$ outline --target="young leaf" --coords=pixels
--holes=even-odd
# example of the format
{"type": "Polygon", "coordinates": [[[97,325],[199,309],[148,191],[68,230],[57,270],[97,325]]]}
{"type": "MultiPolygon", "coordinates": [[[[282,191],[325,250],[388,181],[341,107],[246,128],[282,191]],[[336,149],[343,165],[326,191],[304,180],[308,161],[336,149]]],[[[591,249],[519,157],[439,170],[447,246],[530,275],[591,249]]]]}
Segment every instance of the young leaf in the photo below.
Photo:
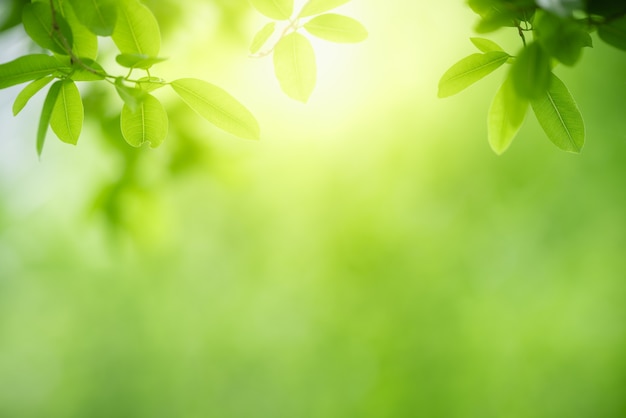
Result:
{"type": "Polygon", "coordinates": [[[116,57],[117,63],[124,67],[129,68],[149,69],[155,64],[162,62],[166,60],[166,58],[156,57],[152,57],[147,55],[141,54],[121,54],[116,57]]]}
{"type": "Polygon", "coordinates": [[[141,89],[128,87],[124,83],[123,78],[120,77],[115,80],[115,85],[117,93],[124,102],[126,106],[128,106],[131,111],[135,112],[139,107],[141,103],[147,95],[147,93],[141,89]]]}
{"type": "Polygon", "coordinates": [[[72,7],[79,21],[90,30],[93,34],[101,36],[110,36],[114,30],[117,17],[117,9],[115,0],[69,0],[72,7]]]}
{"type": "Polygon", "coordinates": [[[58,60],[51,56],[43,54],[33,54],[20,57],[8,63],[0,64],[0,89],[2,89],[46,76],[64,68],[58,60]]]}
{"type": "Polygon", "coordinates": [[[22,19],[24,28],[28,35],[41,47],[62,55],[69,55],[68,49],[71,50],[72,46],[73,38],[71,30],[64,18],[57,12],[55,18],[59,30],[53,30],[53,22],[52,13],[49,3],[37,2],[36,3],[26,4],[23,9],[22,19]]]}
{"type": "Polygon", "coordinates": [[[356,20],[348,17],[337,14],[330,13],[316,16],[303,26],[310,34],[329,41],[340,43],[356,43],[364,40],[368,37],[368,32],[362,24],[356,20]]]}
{"type": "Polygon", "coordinates": [[[218,127],[228,132],[243,138],[255,139],[259,139],[260,131],[258,123],[252,114],[239,102],[224,90],[216,86],[201,80],[187,78],[174,81],[171,85],[175,92],[180,96],[183,101],[204,118],[218,127]]]}
{"type": "Polygon", "coordinates": [[[142,54],[148,56],[155,57],[159,55],[161,41],[158,23],[150,10],[136,0],[119,0],[119,5],[115,28],[112,35],[112,39],[122,54],[142,54]]]}
{"type": "Polygon", "coordinates": [[[317,70],[314,51],[309,41],[302,35],[295,32],[283,37],[275,46],[273,58],[276,76],[282,89],[289,97],[303,102],[307,102],[315,86],[317,74],[317,70]]]}
{"type": "Polygon", "coordinates": [[[473,54],[463,59],[452,66],[441,78],[439,84],[438,96],[441,98],[448,97],[458,93],[486,76],[504,64],[511,56],[504,51],[492,51],[482,54],[473,54]]]}
{"type": "Polygon", "coordinates": [[[73,37],[73,45],[72,49],[75,56],[82,58],[94,60],[97,58],[98,50],[98,41],[97,36],[81,23],[70,4],[66,2],[61,2],[60,4],[62,13],[70,27],[73,37]]]}
{"type": "Polygon", "coordinates": [[[253,7],[257,9],[261,13],[266,16],[272,19],[279,20],[286,20],[290,18],[293,12],[294,0],[251,0],[253,7]]]}
{"type": "Polygon", "coordinates": [[[351,0],[309,0],[305,5],[297,17],[301,18],[311,16],[323,13],[338,7],[344,4],[349,2],[351,0]]]}
{"type": "Polygon", "coordinates": [[[52,129],[61,141],[71,144],[76,144],[79,138],[82,127],[84,115],[82,100],[79,92],[74,82],[70,80],[65,80],[60,82],[60,88],[50,119],[50,125],[52,129]]]}
{"type": "Polygon", "coordinates": [[[598,34],[601,39],[608,44],[616,48],[626,51],[626,15],[624,17],[610,21],[599,26],[598,30],[598,34]]]}
{"type": "Polygon", "coordinates": [[[19,93],[14,102],[12,110],[15,117],[26,105],[31,98],[44,87],[52,81],[55,77],[49,76],[48,77],[44,77],[34,81],[29,84],[19,93]]]}
{"type": "Polygon", "coordinates": [[[491,147],[496,154],[500,155],[507,149],[517,134],[524,121],[528,107],[528,101],[518,97],[515,91],[511,77],[509,75],[497,92],[490,107],[488,115],[488,140],[491,147]]]}
{"type": "Polygon", "coordinates": [[[139,106],[135,111],[131,110],[128,106],[124,105],[121,112],[120,121],[122,134],[125,139],[131,146],[138,147],[144,143],[148,142],[153,149],[159,146],[167,136],[168,126],[168,117],[166,112],[161,103],[156,98],[151,95],[147,94],[139,106]]]}
{"type": "Polygon", "coordinates": [[[563,150],[578,153],[580,152],[584,144],[585,138],[585,130],[583,118],[574,100],[569,91],[562,81],[552,73],[551,76],[551,81],[549,89],[539,98],[531,101],[531,105],[536,116],[540,124],[550,140],[558,147],[563,150]]]}
{"type": "Polygon", "coordinates": [[[270,22],[265,25],[262,29],[258,31],[254,37],[249,49],[251,54],[257,53],[267,41],[275,31],[275,22],[270,22]]]}
{"type": "Polygon", "coordinates": [[[530,100],[542,97],[549,88],[551,77],[551,58],[536,41],[523,48],[513,65],[511,69],[511,73],[516,91],[519,96],[530,100]]]}
{"type": "Polygon", "coordinates": [[[38,155],[41,156],[46,136],[52,113],[62,85],[63,81],[59,80],[52,85],[49,90],[45,100],[40,118],[38,127],[36,147],[38,155]]]}
{"type": "Polygon", "coordinates": [[[472,37],[470,40],[478,50],[484,53],[496,51],[504,51],[502,47],[501,47],[496,43],[488,39],[476,37],[472,37]]]}

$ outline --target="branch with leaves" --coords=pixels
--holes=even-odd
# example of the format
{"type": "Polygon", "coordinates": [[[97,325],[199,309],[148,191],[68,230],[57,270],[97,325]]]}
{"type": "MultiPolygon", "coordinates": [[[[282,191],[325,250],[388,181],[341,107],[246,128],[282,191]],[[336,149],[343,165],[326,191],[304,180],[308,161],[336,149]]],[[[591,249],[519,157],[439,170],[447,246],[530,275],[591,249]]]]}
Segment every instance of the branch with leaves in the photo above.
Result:
{"type": "Polygon", "coordinates": [[[294,0],[251,0],[252,5],[261,13],[274,21],[268,23],[259,30],[251,43],[250,50],[253,57],[264,57],[273,54],[273,59],[275,74],[283,91],[290,97],[301,102],[307,102],[315,87],[317,75],[316,60],[314,50],[310,42],[299,30],[303,29],[310,34],[324,40],[339,43],[357,43],[367,39],[368,33],[363,25],[355,19],[335,13],[325,13],[348,2],[350,0],[309,0],[299,12],[294,13],[294,0]],[[266,47],[270,40],[278,31],[278,36],[274,43],[266,47]],[[282,24],[282,29],[278,29],[277,21],[282,24]]]}
{"type": "Polygon", "coordinates": [[[583,118],[574,99],[566,86],[552,71],[560,64],[572,67],[577,64],[585,47],[592,47],[591,32],[597,31],[600,40],[626,52],[626,3],[601,0],[479,0],[469,0],[468,5],[481,17],[474,30],[479,33],[489,33],[504,27],[513,28],[520,37],[523,46],[517,55],[509,54],[493,41],[483,38],[471,38],[472,43],[480,52],[471,55],[454,64],[442,77],[439,83],[438,97],[448,97],[458,93],[506,64],[511,66],[503,83],[495,95],[488,113],[488,141],[493,151],[500,155],[508,148],[519,131],[530,107],[548,138],[561,150],[578,153],[582,150],[585,140],[585,128],[583,118]]]}
{"type": "Polygon", "coordinates": [[[169,82],[153,75],[152,66],[166,60],[160,56],[161,38],[158,22],[151,11],[138,0],[34,0],[22,9],[22,23],[27,34],[42,49],[44,53],[30,54],[0,65],[0,89],[24,83],[30,82],[16,97],[13,108],[14,115],[18,114],[35,94],[52,83],[47,93],[41,115],[36,139],[37,151],[41,154],[49,126],[61,141],[71,144],[77,144],[82,129],[84,114],[83,102],[76,82],[108,83],[121,98],[120,127],[124,139],[131,145],[137,147],[147,142],[151,147],[158,147],[168,134],[168,115],[162,104],[152,93],[161,87],[170,86],[181,99],[201,116],[222,130],[243,138],[258,139],[261,133],[258,123],[249,110],[223,89],[203,80],[183,78],[169,82]],[[98,36],[111,38],[119,51],[115,61],[128,71],[126,75],[114,75],[105,70],[98,62],[98,36]],[[137,72],[143,72],[139,77],[133,75],[137,72]]]}

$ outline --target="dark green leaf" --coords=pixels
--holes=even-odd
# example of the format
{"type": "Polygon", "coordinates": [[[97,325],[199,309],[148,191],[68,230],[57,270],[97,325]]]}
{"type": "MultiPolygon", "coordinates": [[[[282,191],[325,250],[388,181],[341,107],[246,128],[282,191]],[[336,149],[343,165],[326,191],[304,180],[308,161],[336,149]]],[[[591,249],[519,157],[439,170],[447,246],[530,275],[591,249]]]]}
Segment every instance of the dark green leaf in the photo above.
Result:
{"type": "Polygon", "coordinates": [[[531,101],[532,108],[540,124],[550,140],[558,147],[563,150],[576,153],[580,152],[584,144],[585,138],[585,130],[583,118],[574,100],[569,91],[562,81],[552,73],[550,87],[541,97],[531,101]]]}
{"type": "Polygon", "coordinates": [[[275,46],[273,58],[276,76],[280,84],[282,89],[289,97],[303,102],[307,102],[316,84],[317,71],[316,62],[314,51],[308,39],[298,33],[295,32],[283,37],[275,46]]]}
{"type": "Polygon", "coordinates": [[[549,87],[551,78],[551,57],[537,42],[533,42],[522,50],[512,66],[511,73],[516,91],[519,96],[530,100],[531,99],[542,97],[549,87]]]}
{"type": "Polygon", "coordinates": [[[313,35],[326,40],[339,43],[355,43],[360,42],[366,39],[369,34],[363,25],[355,19],[337,14],[329,13],[315,17],[305,24],[304,28],[313,35]]]}
{"type": "Polygon", "coordinates": [[[598,30],[598,34],[601,39],[608,44],[616,48],[626,51],[626,16],[606,23],[599,26],[598,30]]]}
{"type": "Polygon", "coordinates": [[[117,16],[117,6],[115,0],[69,0],[79,21],[95,35],[104,36],[111,36],[115,27],[117,16]]]}
{"type": "Polygon", "coordinates": [[[14,102],[13,107],[13,116],[17,115],[26,105],[31,98],[44,87],[52,81],[55,77],[49,76],[34,81],[29,84],[19,93],[14,102]]]}
{"type": "Polygon", "coordinates": [[[154,148],[160,145],[167,136],[168,126],[168,117],[166,112],[162,105],[156,98],[151,95],[147,94],[144,99],[135,111],[131,110],[128,106],[124,105],[121,112],[120,121],[122,135],[129,144],[135,147],[138,147],[147,142],[154,148]]]}
{"type": "Polygon", "coordinates": [[[65,69],[58,60],[51,56],[43,54],[33,54],[20,57],[8,63],[0,64],[0,89],[6,88],[15,85],[40,78],[51,74],[59,70],[65,69]]]}
{"type": "Polygon", "coordinates": [[[559,18],[559,17],[550,13],[539,11],[536,15],[534,22],[535,34],[536,38],[547,53],[565,65],[572,66],[579,60],[582,52],[582,48],[592,46],[592,41],[590,36],[582,24],[572,20],[559,18]]]}
{"type": "Polygon", "coordinates": [[[482,54],[473,54],[463,59],[452,66],[441,78],[439,84],[438,96],[442,98],[451,96],[458,93],[491,73],[504,64],[511,56],[504,51],[493,51],[482,54]]]}
{"type": "Polygon", "coordinates": [[[51,86],[45,99],[38,127],[36,147],[38,155],[40,156],[42,152],[48,128],[53,110],[63,81],[59,80],[51,86]]]}
{"type": "Polygon", "coordinates": [[[55,13],[55,18],[58,28],[54,28],[52,13],[49,3],[37,2],[24,6],[22,17],[24,29],[31,38],[41,47],[62,55],[68,55],[72,48],[73,42],[73,38],[71,30],[64,18],[59,13],[55,13]]]}

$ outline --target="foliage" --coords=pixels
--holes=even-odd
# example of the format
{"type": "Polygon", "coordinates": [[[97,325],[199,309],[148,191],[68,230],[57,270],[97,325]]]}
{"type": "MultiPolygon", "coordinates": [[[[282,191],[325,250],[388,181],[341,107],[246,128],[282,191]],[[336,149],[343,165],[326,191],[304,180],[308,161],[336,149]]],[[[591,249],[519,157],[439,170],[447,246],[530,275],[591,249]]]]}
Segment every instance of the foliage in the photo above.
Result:
{"type": "Polygon", "coordinates": [[[349,17],[338,14],[327,12],[348,2],[349,0],[308,0],[299,12],[294,13],[294,0],[250,0],[254,7],[262,14],[281,23],[282,29],[278,29],[276,22],[270,22],[263,26],[255,35],[250,46],[250,52],[256,57],[263,57],[273,54],[273,60],[276,76],[282,89],[289,97],[302,102],[307,102],[315,87],[317,74],[317,68],[314,50],[309,40],[297,31],[303,29],[310,34],[321,39],[338,43],[357,43],[366,39],[369,33],[361,23],[349,17]],[[278,31],[273,44],[263,51],[262,49],[278,31]],[[307,19],[306,23],[301,23],[302,19],[307,19]]]}
{"type": "Polygon", "coordinates": [[[600,40],[626,52],[626,6],[623,2],[566,0],[469,0],[468,4],[480,17],[475,29],[477,33],[489,33],[504,27],[513,28],[519,34],[523,47],[516,56],[505,52],[496,42],[483,38],[471,38],[472,42],[480,52],[465,58],[453,65],[441,78],[439,85],[439,97],[447,97],[458,93],[491,73],[506,63],[510,65],[508,75],[493,99],[488,116],[488,138],[491,148],[498,154],[503,153],[510,145],[524,121],[527,109],[531,108],[548,138],[560,149],[577,153],[581,151],[585,141],[585,129],[582,117],[577,105],[566,86],[552,71],[560,64],[571,67],[579,62],[584,48],[592,46],[591,32],[597,31],[600,40]],[[528,34],[532,34],[532,39],[527,41],[528,34]]]}
{"type": "MultiPolygon", "coordinates": [[[[111,85],[122,101],[120,130],[125,140],[131,145],[137,147],[147,143],[154,147],[160,145],[166,137],[168,126],[166,110],[152,92],[164,86],[170,86],[190,107],[219,128],[243,138],[258,139],[260,135],[259,125],[254,117],[243,105],[222,89],[205,81],[185,78],[169,82],[152,74],[152,67],[166,59],[159,56],[161,41],[159,25],[151,10],[138,0],[95,0],[87,2],[80,0],[34,0],[26,5],[16,4],[13,8],[22,10],[21,21],[27,34],[45,52],[26,55],[0,65],[0,89],[31,81],[15,99],[13,114],[18,114],[35,94],[56,79],[49,88],[41,115],[37,137],[37,152],[42,152],[49,125],[62,142],[77,144],[84,119],[83,100],[76,83],[83,82],[111,85]],[[119,51],[115,62],[127,71],[127,75],[115,75],[105,70],[98,60],[98,37],[110,37],[119,51]],[[145,73],[141,78],[133,75],[138,71],[145,73]]],[[[5,23],[9,26],[18,24],[14,19],[5,23]]]]}

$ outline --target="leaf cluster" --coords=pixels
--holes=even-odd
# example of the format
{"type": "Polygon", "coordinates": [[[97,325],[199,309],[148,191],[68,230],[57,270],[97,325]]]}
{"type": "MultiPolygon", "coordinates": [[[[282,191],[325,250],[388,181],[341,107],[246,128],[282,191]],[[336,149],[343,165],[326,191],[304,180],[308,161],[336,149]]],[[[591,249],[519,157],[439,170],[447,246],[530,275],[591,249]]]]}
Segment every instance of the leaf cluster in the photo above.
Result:
{"type": "Polygon", "coordinates": [[[554,0],[469,0],[468,5],[480,17],[475,29],[477,33],[489,33],[501,28],[513,28],[522,41],[522,47],[515,56],[510,54],[493,41],[485,38],[474,38],[470,39],[479,52],[462,59],[444,73],[439,82],[438,97],[447,97],[458,93],[506,64],[510,67],[492,102],[488,114],[488,138],[491,148],[498,154],[503,153],[510,145],[524,122],[528,109],[532,110],[548,138],[561,150],[577,153],[581,151],[585,141],[585,128],[582,116],[575,101],[565,84],[553,73],[557,65],[575,66],[581,58],[583,49],[592,46],[591,32],[597,31],[601,40],[621,50],[626,50],[626,5],[608,1],[554,0]]]}
{"type": "Polygon", "coordinates": [[[219,128],[243,138],[258,139],[260,135],[259,125],[250,111],[223,89],[203,80],[183,78],[169,82],[151,74],[152,67],[166,59],[160,56],[161,36],[157,21],[150,9],[137,0],[33,0],[22,8],[21,21],[28,36],[42,49],[42,53],[24,55],[6,63],[0,64],[0,89],[29,82],[14,100],[13,112],[16,116],[35,94],[49,85],[40,118],[36,141],[38,154],[41,154],[49,126],[62,142],[77,144],[82,129],[84,114],[83,102],[77,82],[105,83],[115,90],[121,100],[121,133],[129,144],[136,147],[146,143],[153,147],[159,146],[168,134],[168,115],[162,104],[152,93],[159,88],[169,86],[192,109],[219,128]],[[115,62],[128,73],[122,75],[110,73],[98,63],[99,37],[110,37],[119,51],[115,62]],[[137,70],[144,74],[135,77],[137,70]]]}
{"type": "Polygon", "coordinates": [[[298,31],[303,28],[308,34],[324,40],[339,43],[357,43],[367,39],[368,33],[364,26],[355,19],[342,15],[328,12],[348,2],[350,0],[308,0],[300,11],[294,11],[294,0],[250,0],[255,9],[273,21],[266,24],[256,33],[250,46],[252,56],[261,57],[273,54],[275,74],[283,91],[290,97],[301,102],[307,102],[316,86],[317,70],[315,53],[310,41],[298,31]],[[276,38],[273,45],[264,50],[263,49],[274,36],[276,38]],[[283,25],[277,25],[277,21],[283,25]]]}

